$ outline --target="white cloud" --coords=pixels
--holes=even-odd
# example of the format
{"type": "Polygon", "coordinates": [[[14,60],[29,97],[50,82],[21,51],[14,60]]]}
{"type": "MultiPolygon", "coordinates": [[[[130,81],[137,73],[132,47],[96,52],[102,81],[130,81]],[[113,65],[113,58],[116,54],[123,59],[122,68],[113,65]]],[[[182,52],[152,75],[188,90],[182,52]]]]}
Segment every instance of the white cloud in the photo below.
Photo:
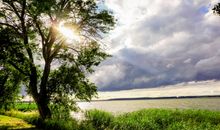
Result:
{"type": "Polygon", "coordinates": [[[178,0],[167,1],[161,0],[148,1],[144,0],[106,0],[106,6],[112,10],[118,19],[118,23],[116,29],[112,31],[108,40],[109,44],[108,48],[113,57],[106,61],[107,64],[103,64],[93,76],[93,79],[102,90],[127,89],[142,87],[151,87],[190,81],[199,80],[220,79],[220,68],[218,66],[220,59],[219,43],[220,39],[220,16],[214,15],[211,9],[212,9],[217,0],[210,1],[204,0],[186,0],[182,1],[178,0]],[[109,71],[115,69],[114,74],[110,74],[109,71]],[[103,78],[103,74],[111,78],[103,78]]]}
{"type": "Polygon", "coordinates": [[[186,59],[183,63],[187,64],[190,63],[191,63],[191,58],[187,58],[189,59],[186,59]]]}
{"type": "Polygon", "coordinates": [[[124,74],[122,66],[121,66],[117,64],[112,64],[114,65],[108,65],[102,66],[96,70],[96,71],[90,78],[91,81],[96,82],[96,83],[98,86],[102,86],[103,84],[105,85],[109,85],[116,80],[120,80],[124,78],[125,74],[124,74]]]}

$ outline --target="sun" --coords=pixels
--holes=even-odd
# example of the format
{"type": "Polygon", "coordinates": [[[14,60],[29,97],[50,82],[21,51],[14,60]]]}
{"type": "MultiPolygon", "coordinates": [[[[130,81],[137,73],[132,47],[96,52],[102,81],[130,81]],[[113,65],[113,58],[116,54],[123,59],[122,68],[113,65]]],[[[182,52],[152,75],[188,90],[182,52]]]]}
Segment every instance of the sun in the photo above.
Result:
{"type": "Polygon", "coordinates": [[[66,39],[66,40],[70,42],[73,41],[79,41],[80,39],[80,37],[79,36],[73,28],[69,28],[64,25],[66,23],[63,21],[59,23],[58,30],[66,39]]]}

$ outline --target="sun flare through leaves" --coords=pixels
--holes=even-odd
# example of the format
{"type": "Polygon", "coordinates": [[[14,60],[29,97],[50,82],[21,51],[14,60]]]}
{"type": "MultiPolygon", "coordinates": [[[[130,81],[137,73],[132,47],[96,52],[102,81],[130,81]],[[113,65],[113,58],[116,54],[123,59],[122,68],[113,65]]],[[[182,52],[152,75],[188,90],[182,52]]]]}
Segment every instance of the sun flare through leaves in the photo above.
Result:
{"type": "Polygon", "coordinates": [[[72,42],[76,41],[79,42],[80,41],[80,37],[77,33],[75,29],[74,31],[74,28],[72,28],[65,26],[65,22],[63,21],[61,21],[58,26],[58,31],[66,38],[67,42],[72,42]]]}

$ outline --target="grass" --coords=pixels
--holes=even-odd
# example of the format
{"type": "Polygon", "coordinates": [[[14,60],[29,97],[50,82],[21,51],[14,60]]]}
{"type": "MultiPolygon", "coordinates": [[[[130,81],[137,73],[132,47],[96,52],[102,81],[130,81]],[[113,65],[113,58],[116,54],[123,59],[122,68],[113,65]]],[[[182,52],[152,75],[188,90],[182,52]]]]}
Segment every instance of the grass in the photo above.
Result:
{"type": "Polygon", "coordinates": [[[79,128],[78,122],[77,121],[73,119],[64,120],[58,119],[60,120],[54,119],[48,119],[50,120],[45,120],[41,125],[40,127],[46,130],[78,130],[79,128]]]}
{"type": "Polygon", "coordinates": [[[98,110],[94,109],[96,110],[91,110],[86,112],[85,116],[87,120],[86,119],[85,124],[87,124],[92,125],[95,129],[100,130],[102,130],[110,126],[110,125],[113,121],[114,117],[111,113],[103,111],[98,110]]]}
{"type": "MultiPolygon", "coordinates": [[[[59,120],[55,119],[45,120],[46,121],[39,120],[39,116],[36,111],[34,112],[22,112],[14,111],[6,112],[3,114],[10,116],[16,117],[35,125],[43,129],[52,130],[56,129],[57,130],[178,130],[220,130],[220,111],[196,110],[191,110],[169,109],[144,109],[138,111],[127,113],[121,115],[115,116],[108,112],[97,110],[90,110],[85,113],[85,120],[79,121],[72,119],[65,120],[60,118],[59,120]]],[[[6,126],[2,125],[2,129],[6,126]]],[[[1,116],[0,119],[4,119],[1,116]]],[[[6,117],[6,122],[8,120],[6,117]]],[[[13,122],[15,121],[10,121],[13,122]]]]}
{"type": "Polygon", "coordinates": [[[138,111],[124,114],[114,117],[108,113],[109,114],[102,114],[106,112],[95,110],[93,110],[86,113],[91,113],[87,116],[87,124],[92,124],[93,128],[100,130],[102,129],[117,130],[162,130],[160,129],[167,130],[177,130],[175,129],[182,130],[220,130],[220,112],[209,111],[205,110],[180,110],[160,109],[146,109],[138,111]],[[102,118],[97,118],[97,117],[101,117],[102,118]],[[100,122],[105,122],[103,123],[100,122]],[[99,124],[98,126],[96,125],[99,124]]]}
{"type": "MultiPolygon", "coordinates": [[[[40,119],[38,112],[36,111],[31,111],[25,112],[13,110],[9,111],[4,111],[0,112],[0,114],[3,114],[7,116],[14,117],[21,119],[35,126],[40,129],[47,130],[75,130],[80,129],[77,121],[73,119],[64,120],[62,119],[48,119],[44,121],[40,119]]],[[[1,126],[0,128],[1,130],[1,126]]]]}
{"type": "Polygon", "coordinates": [[[0,129],[29,129],[34,128],[34,126],[30,124],[29,124],[26,122],[24,120],[12,117],[4,116],[5,115],[0,115],[0,129]]]}
{"type": "Polygon", "coordinates": [[[39,115],[37,111],[31,111],[25,112],[13,110],[9,111],[0,111],[1,116],[2,115],[6,115],[6,116],[18,118],[23,120],[30,124],[37,126],[38,125],[41,123],[41,118],[40,120],[39,115]]]}

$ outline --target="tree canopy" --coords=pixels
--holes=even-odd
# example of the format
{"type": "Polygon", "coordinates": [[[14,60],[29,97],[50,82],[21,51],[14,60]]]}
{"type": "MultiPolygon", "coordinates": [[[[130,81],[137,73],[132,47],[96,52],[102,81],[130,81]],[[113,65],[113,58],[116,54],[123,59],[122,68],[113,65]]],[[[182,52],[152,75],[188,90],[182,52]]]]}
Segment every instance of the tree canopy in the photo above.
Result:
{"type": "Polygon", "coordinates": [[[15,100],[18,100],[19,98],[18,93],[19,93],[22,77],[22,75],[17,71],[11,67],[6,65],[1,65],[0,78],[0,109],[4,109],[7,110],[11,109],[14,104],[15,100]]]}
{"type": "Polygon", "coordinates": [[[219,14],[220,14],[220,3],[218,3],[212,8],[214,9],[212,9],[214,13],[219,14]]]}
{"type": "Polygon", "coordinates": [[[95,85],[89,81],[86,75],[93,72],[93,67],[99,65],[101,61],[109,56],[101,49],[100,42],[104,35],[106,33],[113,28],[115,23],[114,18],[110,12],[97,6],[97,1],[93,0],[1,0],[0,5],[0,43],[1,71],[5,72],[6,68],[11,68],[19,75],[9,78],[12,80],[19,79],[19,81],[28,82],[28,91],[32,96],[38,106],[39,112],[43,119],[51,117],[51,109],[58,104],[70,110],[75,102],[75,99],[85,100],[89,101],[96,93],[97,89],[95,85]],[[17,78],[19,77],[23,77],[22,79],[17,78]]]}

